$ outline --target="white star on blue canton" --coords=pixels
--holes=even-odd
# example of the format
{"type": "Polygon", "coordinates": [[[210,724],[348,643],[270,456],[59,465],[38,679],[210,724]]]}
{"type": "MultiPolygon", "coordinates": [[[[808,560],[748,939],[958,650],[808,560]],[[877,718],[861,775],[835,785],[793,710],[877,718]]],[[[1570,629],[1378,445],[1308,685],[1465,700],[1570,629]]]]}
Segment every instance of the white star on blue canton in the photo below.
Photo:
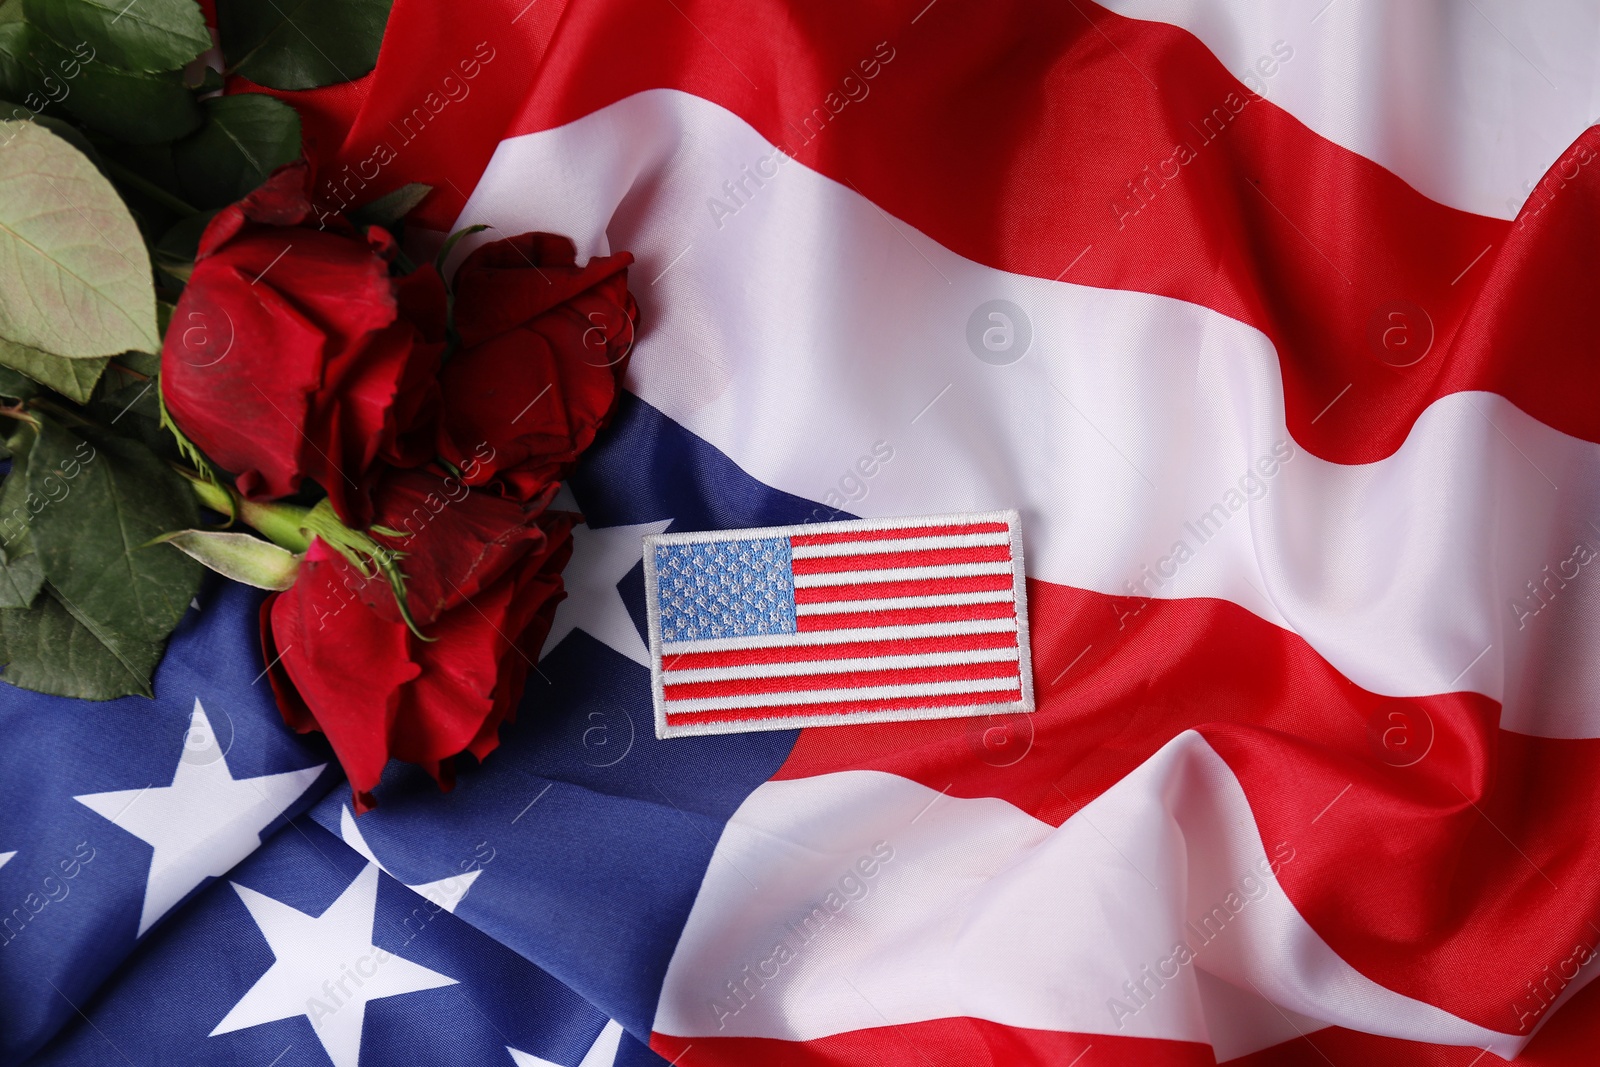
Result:
{"type": "MultiPolygon", "coordinates": [[[[611,1019],[602,1030],[578,1067],[614,1067],[623,1031],[622,1025],[611,1019]]],[[[507,1049],[517,1067],[562,1067],[541,1057],[509,1047],[507,1049]]]]}
{"type": "Polygon", "coordinates": [[[559,605],[544,647],[547,655],[574,629],[581,629],[622,655],[646,667],[650,666],[650,654],[616,586],[643,559],[643,536],[664,532],[671,519],[642,524],[600,528],[577,525],[573,530],[573,555],[563,575],[567,596],[559,605]]]}
{"type": "Polygon", "coordinates": [[[153,847],[138,931],[141,937],[156,921],[208,877],[222,876],[257,848],[260,831],[275,820],[309,788],[326,765],[246,779],[234,779],[201,701],[197,697],[171,784],[75,796],[75,800],[153,847]]]}
{"type": "Polygon", "coordinates": [[[211,1032],[212,1037],[298,1016],[305,1016],[335,1067],[359,1067],[365,1008],[370,1001],[456,984],[455,980],[372,945],[380,871],[370,862],[340,896],[316,918],[239,884],[231,883],[274,954],[275,960],[211,1032]]]}

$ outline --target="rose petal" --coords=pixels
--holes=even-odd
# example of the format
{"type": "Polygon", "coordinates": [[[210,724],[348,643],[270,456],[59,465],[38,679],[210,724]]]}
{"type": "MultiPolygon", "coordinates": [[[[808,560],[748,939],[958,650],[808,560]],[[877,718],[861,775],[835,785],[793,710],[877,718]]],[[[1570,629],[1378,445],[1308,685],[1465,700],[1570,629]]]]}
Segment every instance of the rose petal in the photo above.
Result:
{"type": "MultiPolygon", "coordinates": [[[[376,524],[402,532],[400,537],[375,536],[387,546],[402,554],[400,566],[407,577],[407,603],[415,622],[433,636],[430,626],[444,612],[473,597],[500,578],[520,557],[540,550],[544,535],[523,506],[488,493],[470,492],[459,480],[425,471],[395,471],[385,478],[375,494],[376,524]]],[[[374,582],[362,594],[367,605],[381,617],[397,622],[402,620],[388,585],[374,582]]]]}
{"type": "MultiPolygon", "coordinates": [[[[272,599],[269,612],[272,645],[278,650],[278,661],[268,672],[281,672],[273,686],[292,685],[304,707],[313,713],[317,727],[327,736],[356,793],[369,793],[377,785],[394,743],[391,734],[403,687],[417,678],[422,669],[409,658],[409,631],[369,612],[345,584],[352,571],[347,563],[318,539],[307,550],[296,585],[272,599]]],[[[300,730],[304,716],[293,705],[285,720],[300,730]]]]}
{"type": "Polygon", "coordinates": [[[526,322],[623,273],[634,260],[630,253],[592,258],[582,269],[574,266],[574,249],[570,239],[547,234],[531,233],[482,245],[463,261],[455,277],[457,329],[464,345],[473,345],[526,322]]]}
{"type": "Polygon", "coordinates": [[[310,394],[320,386],[325,335],[271,288],[253,290],[248,278],[224,260],[208,260],[198,265],[175,311],[162,353],[162,384],[165,403],[184,433],[219,465],[237,475],[239,488],[250,497],[276,497],[295,492],[301,479],[300,456],[310,394]]]}

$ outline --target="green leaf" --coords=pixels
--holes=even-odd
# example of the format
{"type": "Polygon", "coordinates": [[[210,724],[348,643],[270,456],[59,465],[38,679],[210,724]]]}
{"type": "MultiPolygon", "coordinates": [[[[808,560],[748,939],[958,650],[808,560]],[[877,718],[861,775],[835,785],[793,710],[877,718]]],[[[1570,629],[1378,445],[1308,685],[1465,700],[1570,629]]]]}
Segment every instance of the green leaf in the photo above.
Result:
{"type": "Polygon", "coordinates": [[[23,0],[26,19],[66,48],[82,42],[93,48],[96,58],[124,70],[157,72],[181,68],[212,45],[201,9],[192,0],[23,0]]]}
{"type": "Polygon", "coordinates": [[[199,82],[195,82],[192,76],[186,79],[186,84],[198,94],[204,96],[222,92],[225,87],[225,79],[221,72],[208,65],[201,68],[199,82]]]}
{"type": "MultiPolygon", "coordinates": [[[[86,156],[98,168],[100,163],[99,154],[87,136],[77,127],[65,119],[45,114],[35,114],[31,120],[64,140],[86,156]]],[[[13,112],[2,112],[0,118],[10,117],[13,112]]]]}
{"type": "Polygon", "coordinates": [[[274,169],[299,157],[301,149],[301,129],[299,115],[293,108],[264,94],[247,93],[204,100],[206,123],[202,129],[174,146],[174,158],[185,197],[198,208],[215,208],[234,202],[259,185],[274,169]]]}
{"type": "Polygon", "coordinates": [[[27,484],[37,509],[30,520],[30,532],[46,576],[63,604],[148,689],[147,649],[162,642],[181,618],[198,589],[202,567],[172,547],[150,542],[166,533],[198,525],[198,507],[181,477],[139,442],[110,434],[71,431],[43,416],[39,432],[27,462],[27,484]]]}
{"type": "MultiPolygon", "coordinates": [[[[66,141],[83,154],[99,169],[104,170],[99,152],[81,129],[65,119],[37,112],[26,106],[14,104],[7,99],[0,98],[0,120],[9,120],[21,122],[33,122],[66,141]]],[[[4,145],[4,138],[0,138],[0,146],[4,145]]]]}
{"type": "Polygon", "coordinates": [[[37,692],[79,699],[106,700],[129,695],[153,696],[149,681],[161,657],[164,641],[142,642],[119,640],[114,648],[67,608],[57,591],[47,586],[45,594],[29,610],[0,610],[0,662],[5,665],[0,681],[37,692]]]}
{"type": "Polygon", "coordinates": [[[69,359],[23,345],[16,344],[0,339],[0,366],[19,372],[78,403],[86,403],[110,358],[69,359]]]}
{"type": "Polygon", "coordinates": [[[0,151],[0,261],[6,264],[6,284],[0,287],[0,338],[67,358],[108,357],[129,349],[159,351],[154,292],[148,255],[136,225],[112,186],[83,154],[33,123],[0,122],[0,138],[10,138],[0,151]]]}
{"type": "Polygon", "coordinates": [[[434,187],[425,183],[413,182],[402,186],[350,212],[351,221],[361,227],[376,225],[388,227],[400,221],[420,204],[432,191],[434,187]]]}
{"type": "MultiPolygon", "coordinates": [[[[160,355],[140,352],[130,352],[117,357],[116,363],[128,368],[137,373],[150,377],[154,377],[160,373],[160,355]]],[[[169,314],[171,309],[171,305],[165,305],[169,314]]],[[[163,305],[158,305],[158,309],[163,305]]]]}
{"type": "Polygon", "coordinates": [[[158,387],[154,381],[133,379],[118,373],[114,362],[100,385],[96,395],[86,407],[86,414],[97,423],[108,426],[121,436],[131,438],[145,445],[159,458],[176,462],[182,459],[172,438],[161,429],[158,387]]]}
{"type": "MultiPolygon", "coordinates": [[[[133,436],[142,436],[126,430],[121,424],[123,419],[132,418],[135,414],[155,425],[159,419],[159,409],[155,382],[134,380],[117,388],[101,389],[103,395],[90,405],[97,420],[101,415],[105,424],[133,436]]],[[[103,380],[110,386],[121,380],[124,376],[114,375],[103,380]]]]}
{"type": "Polygon", "coordinates": [[[12,0],[0,6],[0,94],[16,99],[24,99],[34,88],[36,76],[29,57],[31,29],[24,20],[21,0],[12,0]]]}
{"type": "Polygon", "coordinates": [[[292,587],[298,572],[300,558],[287,550],[247,533],[239,532],[192,529],[168,535],[163,539],[212,570],[233,580],[261,589],[281,591],[292,587]]]}
{"type": "Polygon", "coordinates": [[[25,400],[36,396],[40,391],[39,383],[27,376],[4,366],[0,366],[0,396],[25,400]]]}
{"type": "Polygon", "coordinates": [[[29,517],[25,470],[32,433],[18,432],[13,439],[16,449],[12,468],[0,486],[0,562],[0,608],[26,608],[33,602],[43,583],[42,565],[34,552],[28,528],[29,517]]]}
{"type": "Polygon", "coordinates": [[[17,609],[31,606],[44,584],[44,575],[37,554],[29,553],[8,561],[0,567],[0,609],[17,609]]]}
{"type": "Polygon", "coordinates": [[[487,224],[474,224],[462,228],[448,235],[436,254],[435,265],[440,274],[444,275],[444,266],[458,242],[467,237],[492,228],[487,224]]]}
{"type": "Polygon", "coordinates": [[[275,0],[271,4],[255,0],[217,0],[217,20],[222,50],[231,72],[241,74],[258,84],[277,89],[305,89],[358,79],[372,70],[376,63],[392,0],[275,0]]]}
{"type": "Polygon", "coordinates": [[[10,470],[0,485],[0,555],[8,560],[32,552],[33,548],[28,529],[29,513],[27,509],[26,469],[29,452],[36,435],[31,425],[19,423],[16,430],[5,442],[13,460],[10,470]]]}
{"type": "Polygon", "coordinates": [[[193,269],[200,239],[205,229],[216,215],[215,211],[208,211],[180,220],[166,231],[154,245],[153,253],[154,261],[159,268],[179,281],[186,283],[193,269]]]}
{"type": "Polygon", "coordinates": [[[59,100],[62,107],[91,128],[131,144],[156,144],[186,136],[199,126],[203,117],[193,95],[183,83],[181,71],[158,73],[125,71],[95,59],[84,61],[40,33],[31,34],[31,54],[35,62],[46,71],[57,70],[68,92],[59,100]]]}

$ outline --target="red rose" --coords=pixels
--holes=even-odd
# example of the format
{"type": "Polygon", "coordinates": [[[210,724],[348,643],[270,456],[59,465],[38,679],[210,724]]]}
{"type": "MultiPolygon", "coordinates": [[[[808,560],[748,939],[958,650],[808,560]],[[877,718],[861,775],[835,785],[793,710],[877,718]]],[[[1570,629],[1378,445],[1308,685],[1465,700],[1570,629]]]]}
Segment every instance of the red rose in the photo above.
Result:
{"type": "Polygon", "coordinates": [[[323,487],[339,516],[362,527],[370,516],[369,494],[383,464],[415,465],[432,458],[437,371],[445,334],[446,299],[442,283],[431,266],[396,279],[389,269],[396,251],[390,234],[375,227],[363,236],[350,227],[317,228],[307,193],[307,170],[301,163],[283,169],[239,203],[223,209],[206,229],[193,273],[177,306],[162,354],[162,388],[167,407],[184,433],[218,465],[237,475],[238,489],[251,499],[276,498],[296,493],[307,477],[323,487]]]}
{"type": "Polygon", "coordinates": [[[544,510],[549,493],[531,507],[467,488],[457,480],[422,471],[400,471],[387,476],[374,495],[376,523],[404,532],[400,538],[376,538],[398,553],[407,578],[407,606],[427,641],[409,630],[384,579],[365,577],[320,540],[312,542],[293,587],[262,604],[261,625],[269,678],[287,722],[298,731],[320,730],[327,735],[351,782],[358,810],[372,806],[371,792],[391,756],[423,766],[446,788],[452,780],[451,758],[466,751],[481,759],[498,744],[498,726],[513,715],[529,670],[536,661],[562,593],[560,573],[570,555],[572,514],[544,510]]]}
{"type": "Polygon", "coordinates": [[[565,475],[613,412],[638,321],[638,308],[626,284],[627,253],[595,258],[579,268],[572,241],[551,234],[531,233],[482,245],[465,258],[455,277],[454,323],[461,344],[440,375],[444,407],[438,453],[461,470],[470,485],[489,485],[513,499],[528,500],[565,475]]]}

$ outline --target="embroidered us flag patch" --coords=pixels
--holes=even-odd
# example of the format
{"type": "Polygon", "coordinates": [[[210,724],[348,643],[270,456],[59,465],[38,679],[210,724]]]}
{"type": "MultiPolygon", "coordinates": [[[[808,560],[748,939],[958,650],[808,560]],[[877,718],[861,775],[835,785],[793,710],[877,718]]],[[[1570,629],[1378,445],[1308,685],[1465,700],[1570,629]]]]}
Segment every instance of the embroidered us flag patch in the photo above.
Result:
{"type": "Polygon", "coordinates": [[[644,566],[657,733],[660,737],[1033,711],[1022,550],[1016,511],[930,517],[864,520],[747,530],[646,536],[644,566]]]}

